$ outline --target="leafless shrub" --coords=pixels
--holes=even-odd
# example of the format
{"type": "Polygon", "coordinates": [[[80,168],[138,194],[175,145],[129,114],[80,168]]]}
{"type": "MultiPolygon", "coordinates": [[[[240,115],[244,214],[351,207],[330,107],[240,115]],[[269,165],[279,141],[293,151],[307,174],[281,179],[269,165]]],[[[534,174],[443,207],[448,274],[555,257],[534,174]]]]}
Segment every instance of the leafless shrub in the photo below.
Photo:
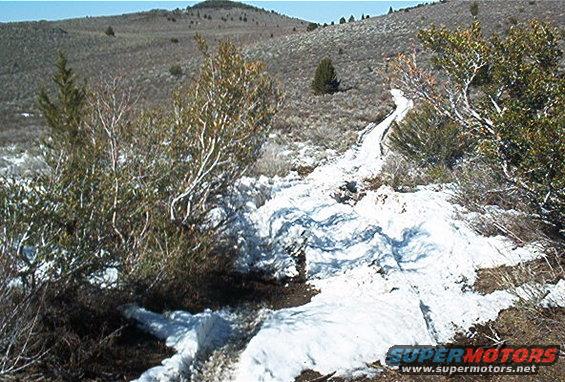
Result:
{"type": "Polygon", "coordinates": [[[35,289],[28,291],[20,289],[10,284],[15,280],[8,276],[7,272],[0,271],[0,323],[0,380],[17,374],[41,361],[47,352],[41,341],[37,336],[39,324],[38,323],[43,304],[42,293],[40,289],[35,289]]]}
{"type": "Polygon", "coordinates": [[[493,171],[491,165],[485,161],[477,158],[467,160],[456,168],[453,177],[456,187],[452,200],[474,213],[470,221],[471,225],[480,233],[487,236],[498,235],[504,235],[520,246],[535,242],[547,251],[552,251],[561,246],[560,234],[549,225],[531,209],[531,205],[521,190],[507,181],[497,171],[493,171]]]}
{"type": "Polygon", "coordinates": [[[272,143],[268,142],[263,146],[261,156],[254,165],[252,169],[252,174],[259,175],[264,175],[269,177],[278,176],[286,176],[291,170],[293,168],[292,163],[292,158],[284,153],[285,147],[276,143],[272,143]]]}
{"type": "Polygon", "coordinates": [[[43,282],[36,282],[34,276],[35,269],[26,252],[26,242],[32,235],[33,228],[25,223],[21,224],[19,212],[7,203],[5,187],[0,187],[1,200],[5,201],[0,207],[0,372],[0,379],[8,378],[39,362],[46,353],[41,341],[36,337],[39,317],[43,307],[43,298],[44,286],[43,282]]]}

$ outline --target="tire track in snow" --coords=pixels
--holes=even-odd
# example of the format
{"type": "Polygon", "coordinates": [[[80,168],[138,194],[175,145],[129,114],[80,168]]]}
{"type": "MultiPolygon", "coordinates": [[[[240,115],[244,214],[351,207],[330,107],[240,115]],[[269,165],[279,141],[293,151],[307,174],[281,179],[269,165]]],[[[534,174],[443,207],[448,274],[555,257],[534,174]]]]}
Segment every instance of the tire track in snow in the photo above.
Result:
{"type": "Polygon", "coordinates": [[[242,180],[240,189],[248,202],[239,215],[234,229],[239,241],[242,268],[257,266],[279,277],[297,276],[296,260],[287,250],[303,239],[307,280],[321,292],[305,305],[273,311],[259,311],[265,315],[253,320],[253,312],[243,314],[219,312],[221,322],[228,320],[233,334],[225,341],[205,352],[191,351],[209,343],[205,335],[191,334],[197,342],[183,340],[178,352],[188,354],[187,362],[178,364],[185,370],[192,370],[194,380],[219,380],[243,382],[290,382],[305,369],[312,369],[325,375],[337,371],[337,375],[356,375],[368,373],[367,364],[376,360],[383,361],[387,348],[396,344],[427,344],[446,341],[457,330],[496,317],[498,311],[511,305],[514,299],[505,291],[485,296],[462,290],[460,279],[474,281],[475,268],[522,261],[530,255],[526,248],[511,250],[502,239],[479,237],[463,223],[453,220],[453,206],[447,202],[447,195],[426,188],[410,194],[397,193],[385,187],[369,192],[354,205],[339,203],[332,195],[347,182],[360,182],[379,171],[383,163],[380,147],[384,135],[392,122],[403,117],[412,105],[398,90],[392,90],[397,109],[378,125],[371,124],[361,135],[359,143],[340,157],[318,168],[305,179],[288,178],[265,184],[265,180],[242,180]],[[254,322],[252,330],[237,330],[246,321],[254,322]],[[256,194],[263,193],[268,188],[272,195],[265,201],[256,194]]]}

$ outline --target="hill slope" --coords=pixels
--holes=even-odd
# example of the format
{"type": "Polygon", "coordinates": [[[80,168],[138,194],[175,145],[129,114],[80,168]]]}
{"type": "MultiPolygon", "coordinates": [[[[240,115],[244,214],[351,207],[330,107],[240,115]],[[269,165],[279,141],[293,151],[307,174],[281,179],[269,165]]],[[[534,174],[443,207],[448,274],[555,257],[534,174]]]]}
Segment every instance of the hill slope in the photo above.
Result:
{"type": "MultiPolygon", "coordinates": [[[[386,61],[401,51],[413,51],[417,46],[417,31],[432,24],[443,25],[452,28],[469,25],[472,20],[469,1],[449,1],[444,3],[437,3],[399,11],[386,15],[340,25],[330,26],[305,34],[286,36],[270,41],[260,42],[248,50],[249,54],[267,62],[271,71],[285,83],[286,107],[278,116],[277,126],[285,131],[285,137],[290,131],[291,139],[303,140],[310,139],[320,146],[343,150],[349,147],[357,137],[357,132],[370,122],[379,121],[385,112],[392,109],[387,80],[386,61]],[[310,85],[317,64],[323,57],[331,57],[341,82],[342,91],[332,95],[312,96],[310,85]]],[[[519,23],[532,18],[546,19],[561,27],[565,24],[564,1],[527,1],[479,1],[479,18],[487,33],[504,33],[514,21],[519,23]]]]}
{"type": "MultiPolygon", "coordinates": [[[[109,17],[86,18],[54,22],[22,23],[0,25],[0,80],[4,84],[0,91],[0,144],[23,142],[36,135],[41,122],[35,109],[35,94],[39,86],[47,82],[57,49],[63,49],[69,53],[71,65],[81,74],[93,81],[120,73],[137,87],[141,96],[150,103],[161,102],[180,81],[168,73],[171,65],[180,63],[185,73],[194,73],[200,63],[193,38],[196,33],[202,34],[212,43],[223,38],[230,38],[244,46],[248,55],[266,61],[270,71],[280,82],[286,94],[284,107],[275,120],[278,136],[272,140],[286,148],[291,142],[310,142],[317,146],[342,151],[355,141],[358,131],[369,123],[380,120],[392,107],[387,84],[386,61],[400,51],[410,51],[417,46],[416,31],[433,24],[454,27],[468,25],[472,19],[468,1],[448,1],[397,11],[388,15],[318,29],[312,32],[306,32],[307,22],[256,9],[249,9],[224,2],[206,2],[182,12],[158,11],[109,17]],[[317,64],[324,57],[331,57],[342,82],[341,91],[332,95],[312,96],[310,83],[317,64]],[[111,24],[117,36],[108,38],[103,32],[111,24]],[[171,42],[172,37],[178,39],[178,43],[171,42]]],[[[504,33],[511,24],[534,18],[546,19],[562,26],[564,22],[563,1],[479,1],[479,19],[489,32],[504,33]]]]}
{"type": "Polygon", "coordinates": [[[205,2],[194,8],[169,12],[161,10],[107,17],[91,17],[51,22],[28,22],[0,24],[0,129],[0,144],[22,142],[35,135],[41,123],[35,107],[35,96],[40,85],[49,85],[49,79],[58,50],[65,51],[73,68],[82,76],[92,82],[116,75],[123,76],[139,89],[144,100],[154,103],[166,97],[180,81],[168,72],[172,65],[179,64],[186,71],[186,64],[198,55],[193,37],[198,33],[212,43],[228,38],[242,45],[306,30],[307,22],[248,6],[244,7],[229,5],[229,2],[213,3],[205,2]],[[110,25],[116,36],[106,36],[105,31],[110,25]]]}

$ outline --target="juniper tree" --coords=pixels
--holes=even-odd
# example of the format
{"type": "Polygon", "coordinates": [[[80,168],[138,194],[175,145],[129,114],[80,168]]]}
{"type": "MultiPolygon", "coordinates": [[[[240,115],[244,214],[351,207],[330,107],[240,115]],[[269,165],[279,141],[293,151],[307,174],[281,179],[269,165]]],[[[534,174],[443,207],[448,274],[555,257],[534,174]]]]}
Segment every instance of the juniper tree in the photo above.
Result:
{"type": "Polygon", "coordinates": [[[470,10],[471,15],[475,18],[478,16],[479,10],[479,6],[477,2],[475,1],[472,3],[471,3],[469,8],[470,10]]]}
{"type": "Polygon", "coordinates": [[[312,31],[318,28],[318,24],[313,22],[309,23],[307,27],[307,31],[312,31]]]}
{"type": "Polygon", "coordinates": [[[390,145],[393,150],[401,154],[404,158],[418,166],[438,165],[452,167],[463,154],[471,149],[471,142],[463,135],[460,125],[441,115],[431,106],[423,103],[419,108],[409,112],[402,122],[396,123],[392,127],[389,135],[390,145]]]}
{"type": "Polygon", "coordinates": [[[475,20],[469,28],[451,31],[443,27],[433,27],[420,32],[419,37],[425,48],[433,54],[433,69],[426,69],[417,65],[413,59],[402,55],[396,63],[396,79],[399,85],[411,94],[428,102],[439,112],[462,126],[465,131],[477,141],[479,152],[491,160],[512,189],[525,193],[529,201],[547,222],[552,221],[559,227],[565,219],[565,134],[563,128],[565,117],[565,82],[560,64],[562,55],[560,47],[562,36],[560,31],[543,22],[535,21],[524,27],[512,27],[505,37],[495,35],[489,38],[484,36],[479,22],[475,20]]]}
{"type": "Polygon", "coordinates": [[[52,100],[44,88],[40,90],[38,98],[38,104],[49,129],[48,134],[49,138],[45,143],[50,147],[71,151],[80,146],[84,139],[82,128],[82,123],[85,109],[86,95],[85,87],[82,85],[77,85],[73,70],[69,68],[67,59],[63,53],[59,52],[56,64],[56,72],[52,79],[57,89],[57,100],[52,100]]]}
{"type": "Polygon", "coordinates": [[[339,86],[340,82],[337,78],[336,72],[331,60],[332,59],[327,58],[323,58],[319,64],[316,70],[314,78],[311,84],[314,94],[325,94],[334,93],[338,91],[339,86]]]}

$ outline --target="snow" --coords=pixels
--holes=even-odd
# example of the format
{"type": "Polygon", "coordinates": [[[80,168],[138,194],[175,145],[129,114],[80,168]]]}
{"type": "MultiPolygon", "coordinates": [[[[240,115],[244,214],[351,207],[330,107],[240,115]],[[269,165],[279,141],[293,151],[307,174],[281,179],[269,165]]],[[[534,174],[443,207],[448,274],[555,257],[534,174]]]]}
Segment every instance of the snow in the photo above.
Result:
{"type": "Polygon", "coordinates": [[[539,303],[543,307],[565,307],[565,280],[560,279],[557,284],[553,285],[548,285],[544,287],[547,288],[548,295],[539,303]]]}
{"type": "Polygon", "coordinates": [[[456,331],[468,328],[475,323],[496,318],[499,311],[510,306],[516,298],[508,292],[497,292],[486,296],[470,291],[478,268],[522,262],[537,255],[526,248],[516,249],[501,237],[485,238],[479,236],[462,222],[455,220],[456,207],[449,203],[449,191],[437,192],[427,187],[413,193],[397,193],[386,187],[367,193],[357,204],[339,203],[334,196],[346,182],[362,183],[364,179],[378,172],[383,162],[379,144],[391,122],[402,118],[413,105],[398,91],[392,91],[398,108],[382,123],[370,126],[362,133],[359,144],[334,162],[318,168],[303,181],[292,180],[281,186],[275,185],[270,199],[263,205],[249,213],[246,219],[252,225],[246,227],[240,243],[249,257],[246,264],[271,269],[278,277],[293,276],[298,273],[294,255],[287,248],[301,248],[305,255],[308,280],[321,291],[307,305],[276,311],[268,318],[241,355],[234,381],[290,381],[307,368],[326,374],[337,371],[337,375],[350,376],[367,369],[367,364],[378,360],[382,362],[389,347],[396,344],[430,344],[448,341],[456,331]]]}
{"type": "MultiPolygon", "coordinates": [[[[399,193],[385,186],[375,190],[362,190],[363,180],[379,172],[386,154],[381,152],[381,143],[391,123],[404,117],[413,105],[399,90],[392,90],[397,109],[381,123],[369,125],[360,135],[359,143],[340,157],[317,168],[304,180],[293,174],[285,178],[241,179],[238,195],[246,201],[235,222],[234,228],[241,254],[239,265],[243,271],[259,267],[279,278],[292,277],[299,273],[297,256],[305,256],[307,280],[320,291],[310,302],[302,306],[265,312],[265,319],[241,353],[228,380],[240,382],[289,382],[307,368],[325,374],[335,372],[339,376],[355,376],[370,373],[369,364],[379,360],[382,364],[389,346],[403,344],[434,344],[449,341],[455,333],[466,330],[473,325],[496,318],[500,310],[510,307],[519,297],[505,290],[483,295],[472,290],[478,268],[517,264],[540,256],[533,247],[517,248],[502,237],[481,237],[456,217],[464,211],[449,202],[450,190],[424,186],[414,193],[399,193]],[[347,183],[357,188],[357,202],[336,197],[347,183]]],[[[200,347],[194,333],[188,343],[172,341],[186,366],[200,347]]],[[[153,321],[159,322],[159,316],[150,316],[153,321]]],[[[170,337],[158,332],[160,338],[170,337]]]]}
{"type": "Polygon", "coordinates": [[[231,328],[226,318],[226,313],[206,311],[202,313],[193,315],[182,311],[173,312],[165,316],[157,314],[135,306],[130,306],[125,309],[124,315],[139,322],[145,330],[158,338],[166,341],[166,345],[175,349],[177,353],[171,357],[162,361],[162,365],[154,367],[145,372],[135,381],[142,382],[161,382],[172,381],[180,379],[183,373],[190,369],[190,366],[199,353],[205,352],[222,344],[230,337],[231,328]]]}
{"type": "Polygon", "coordinates": [[[555,284],[550,284],[528,283],[519,286],[512,291],[518,298],[525,301],[529,301],[537,303],[537,305],[545,308],[556,307],[565,307],[565,280],[561,279],[555,284]]]}

